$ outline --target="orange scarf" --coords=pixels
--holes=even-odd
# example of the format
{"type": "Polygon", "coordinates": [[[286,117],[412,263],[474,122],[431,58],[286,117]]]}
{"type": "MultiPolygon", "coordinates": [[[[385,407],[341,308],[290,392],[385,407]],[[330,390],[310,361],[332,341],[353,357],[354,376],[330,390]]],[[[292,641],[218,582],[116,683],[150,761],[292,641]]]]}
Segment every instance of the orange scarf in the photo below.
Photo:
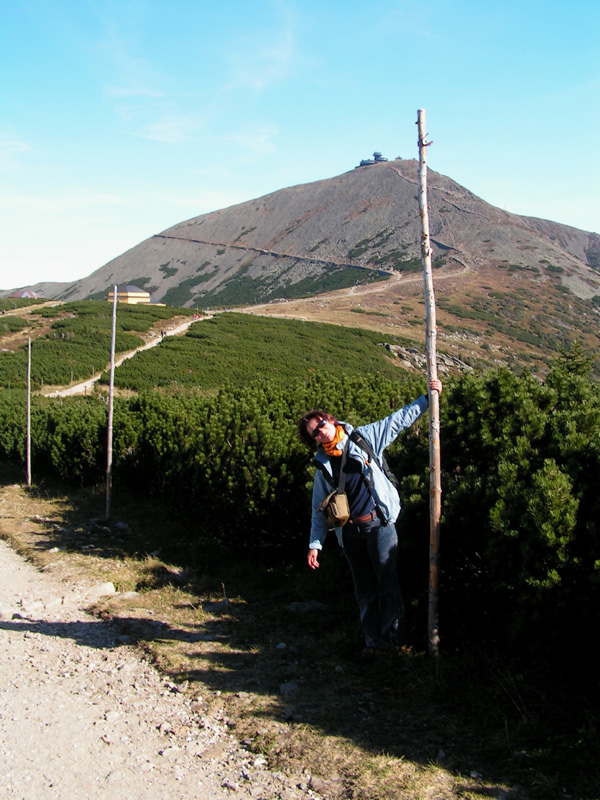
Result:
{"type": "Polygon", "coordinates": [[[342,456],[343,451],[337,448],[337,444],[346,436],[346,432],[341,425],[336,425],[336,434],[332,441],[328,443],[322,443],[321,446],[328,457],[336,456],[342,456]]]}

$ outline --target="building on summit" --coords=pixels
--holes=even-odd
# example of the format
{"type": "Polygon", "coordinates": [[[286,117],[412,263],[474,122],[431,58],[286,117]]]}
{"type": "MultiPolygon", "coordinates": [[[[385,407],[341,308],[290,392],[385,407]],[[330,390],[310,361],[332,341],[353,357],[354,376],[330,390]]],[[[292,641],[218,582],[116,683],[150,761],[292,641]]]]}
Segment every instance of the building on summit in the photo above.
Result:
{"type": "Polygon", "coordinates": [[[373,153],[373,159],[362,159],[358,166],[361,167],[383,162],[387,162],[389,160],[379,152],[377,151],[373,153]]]}

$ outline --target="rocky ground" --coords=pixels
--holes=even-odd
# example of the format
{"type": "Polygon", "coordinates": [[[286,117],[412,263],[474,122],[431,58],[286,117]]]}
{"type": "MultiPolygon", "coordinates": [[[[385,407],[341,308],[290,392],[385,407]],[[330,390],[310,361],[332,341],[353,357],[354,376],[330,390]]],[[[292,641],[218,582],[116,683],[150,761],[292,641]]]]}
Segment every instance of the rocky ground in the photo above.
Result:
{"type": "Polygon", "coordinates": [[[117,628],[86,613],[84,608],[108,587],[68,585],[49,572],[40,572],[0,541],[0,797],[24,800],[71,800],[76,797],[148,800],[170,797],[186,800],[224,797],[296,800],[319,797],[306,774],[293,778],[268,771],[265,760],[248,752],[228,734],[227,720],[213,703],[208,716],[202,698],[164,679],[117,628]]]}

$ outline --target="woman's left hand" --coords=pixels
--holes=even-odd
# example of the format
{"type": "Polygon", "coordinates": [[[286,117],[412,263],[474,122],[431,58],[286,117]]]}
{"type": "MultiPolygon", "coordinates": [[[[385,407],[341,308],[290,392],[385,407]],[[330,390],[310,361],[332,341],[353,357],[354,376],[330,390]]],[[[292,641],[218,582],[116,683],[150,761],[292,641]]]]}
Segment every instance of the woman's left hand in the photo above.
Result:
{"type": "Polygon", "coordinates": [[[442,383],[439,379],[435,379],[430,381],[430,389],[431,389],[438,392],[438,394],[442,394],[442,383]]]}

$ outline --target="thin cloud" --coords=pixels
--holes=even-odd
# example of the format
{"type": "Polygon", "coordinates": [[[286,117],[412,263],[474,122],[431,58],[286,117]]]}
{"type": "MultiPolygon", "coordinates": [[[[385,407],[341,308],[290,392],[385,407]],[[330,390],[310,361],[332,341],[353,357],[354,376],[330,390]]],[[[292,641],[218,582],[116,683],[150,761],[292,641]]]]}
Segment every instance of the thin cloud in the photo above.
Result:
{"type": "Polygon", "coordinates": [[[23,166],[20,159],[27,153],[32,151],[31,146],[27,143],[9,135],[0,139],[0,170],[7,172],[21,170],[23,166]]]}
{"type": "Polygon", "coordinates": [[[295,41],[291,31],[285,31],[276,46],[269,47],[259,52],[249,53],[234,57],[235,78],[231,88],[249,88],[256,92],[260,92],[284,79],[288,75],[296,53],[295,41]]]}
{"type": "Polygon", "coordinates": [[[147,87],[105,86],[103,91],[108,97],[123,98],[142,97],[161,98],[165,97],[165,93],[160,91],[148,88],[147,87]]]}
{"type": "Polygon", "coordinates": [[[134,136],[166,144],[178,144],[184,142],[191,141],[197,138],[201,123],[193,117],[173,113],[172,115],[163,117],[141,127],[137,130],[130,133],[134,136]]]}
{"type": "Polygon", "coordinates": [[[293,66],[300,60],[295,33],[296,14],[295,7],[289,3],[275,2],[274,12],[279,12],[281,21],[275,30],[254,31],[252,38],[245,38],[237,43],[238,51],[230,57],[233,68],[233,79],[226,88],[231,90],[248,88],[258,93],[286,79],[291,73],[293,66]],[[269,43],[257,48],[256,41],[269,43]]]}
{"type": "Polygon", "coordinates": [[[161,96],[162,92],[152,87],[159,85],[163,82],[163,77],[146,57],[139,54],[140,46],[135,28],[129,25],[130,30],[126,31],[127,24],[122,24],[121,18],[114,14],[102,14],[99,19],[104,30],[101,38],[97,43],[94,49],[104,63],[103,68],[113,72],[117,79],[108,86],[125,87],[125,91],[138,95],[151,96],[161,96]]]}
{"type": "Polygon", "coordinates": [[[105,98],[112,106],[112,111],[130,127],[134,127],[133,135],[165,142],[179,141],[183,138],[182,125],[164,121],[161,117],[166,117],[165,103],[172,103],[164,88],[168,79],[145,55],[137,28],[125,12],[98,14],[103,33],[93,48],[99,60],[99,68],[105,79],[102,91],[105,98]]]}
{"type": "Polygon", "coordinates": [[[266,125],[262,127],[227,136],[226,140],[235,144],[243,150],[255,156],[263,156],[272,154],[276,149],[273,139],[279,134],[279,128],[275,125],[266,125]]]}
{"type": "Polygon", "coordinates": [[[113,206],[130,204],[127,199],[119,195],[104,193],[75,193],[62,195],[54,194],[48,196],[40,195],[34,195],[4,194],[0,196],[0,205],[5,205],[10,209],[17,206],[44,211],[64,211],[95,206],[113,206]]]}

